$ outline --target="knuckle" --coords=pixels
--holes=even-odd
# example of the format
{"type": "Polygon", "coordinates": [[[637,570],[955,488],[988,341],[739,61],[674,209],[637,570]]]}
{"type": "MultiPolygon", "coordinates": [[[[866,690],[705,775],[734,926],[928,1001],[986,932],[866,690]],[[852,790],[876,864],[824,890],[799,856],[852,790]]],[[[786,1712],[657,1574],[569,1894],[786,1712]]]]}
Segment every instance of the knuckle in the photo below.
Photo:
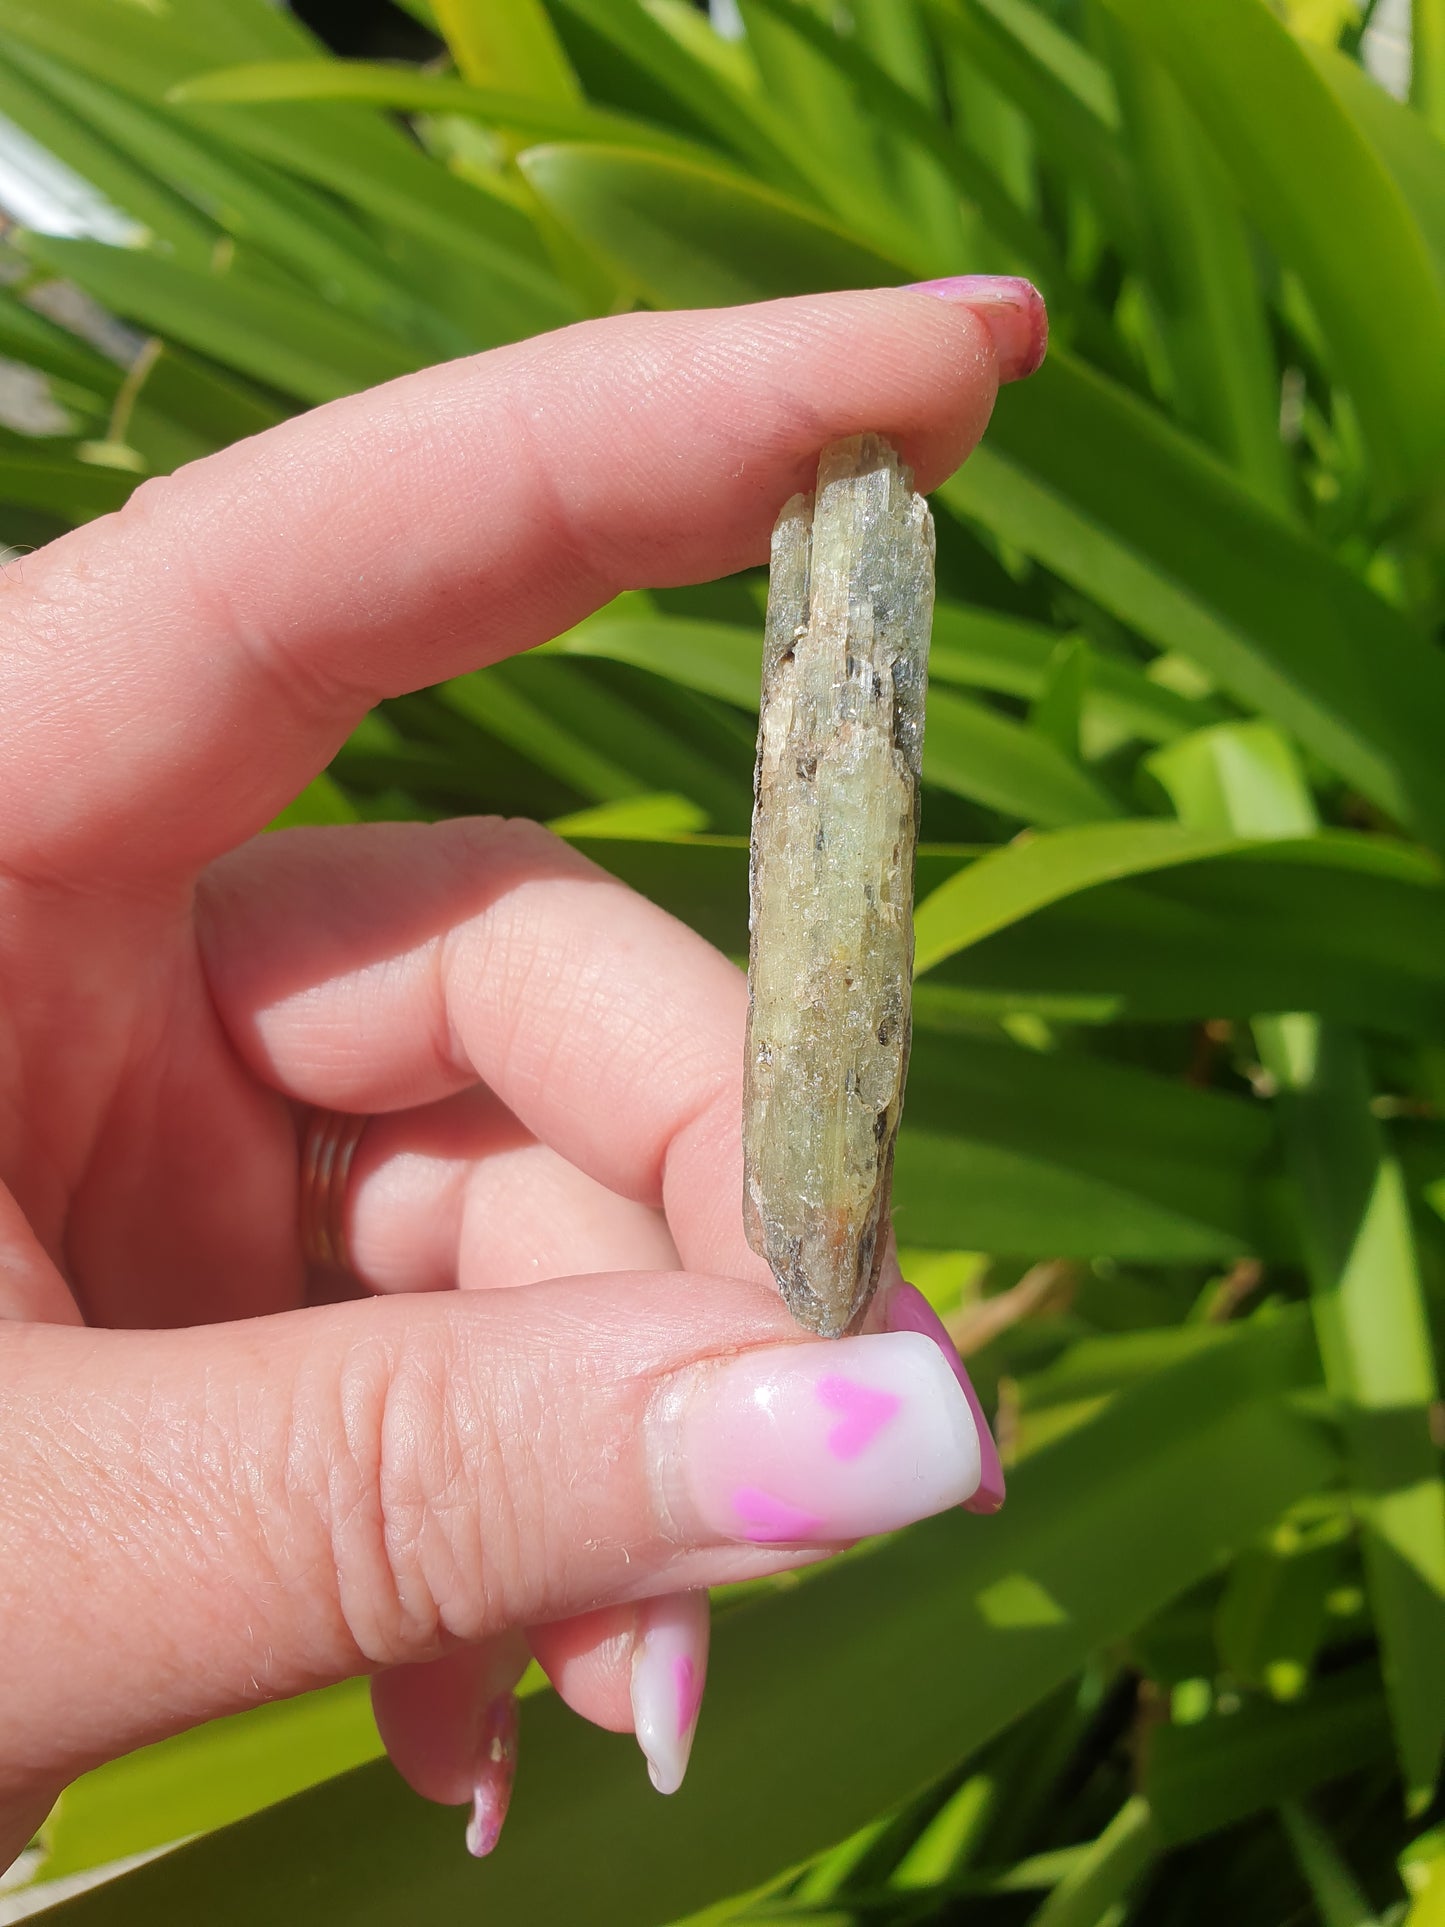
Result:
{"type": "Polygon", "coordinates": [[[327,1474],[330,1529],[340,1609],[357,1648],[374,1664],[393,1664],[423,1656],[450,1640],[472,1641],[516,1622],[527,1586],[528,1538],[525,1526],[538,1491],[536,1403],[523,1380],[493,1359],[484,1375],[455,1330],[411,1333],[403,1345],[364,1340],[352,1349],[341,1374],[338,1436],[345,1449],[327,1474]]]}

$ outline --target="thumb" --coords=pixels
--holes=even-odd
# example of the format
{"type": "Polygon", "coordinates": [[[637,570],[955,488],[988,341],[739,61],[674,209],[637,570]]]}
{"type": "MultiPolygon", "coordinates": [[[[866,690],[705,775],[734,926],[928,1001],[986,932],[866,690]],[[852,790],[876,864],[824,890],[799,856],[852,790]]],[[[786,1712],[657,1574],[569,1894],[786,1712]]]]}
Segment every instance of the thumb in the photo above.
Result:
{"type": "Polygon", "coordinates": [[[32,1326],[0,1327],[0,1604],[7,1633],[0,1711],[0,1796],[13,1798],[197,1721],[375,1668],[434,1658],[462,1643],[613,1602],[758,1576],[968,1499],[979,1484],[979,1432],[947,1358],[929,1336],[912,1331],[803,1342],[767,1290],[735,1280],[628,1273],[493,1292],[356,1303],[180,1332],[142,1333],[32,1326]]]}

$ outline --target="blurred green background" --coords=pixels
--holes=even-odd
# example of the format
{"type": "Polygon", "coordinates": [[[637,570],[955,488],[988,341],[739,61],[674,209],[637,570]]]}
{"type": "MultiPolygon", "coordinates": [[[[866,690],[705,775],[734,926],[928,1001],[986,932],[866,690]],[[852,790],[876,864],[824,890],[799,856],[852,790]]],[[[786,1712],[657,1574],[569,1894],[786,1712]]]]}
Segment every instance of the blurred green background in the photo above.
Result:
{"type": "MultiPolygon", "coordinates": [[[[1041,375],[1002,396],[984,448],[937,494],[940,590],[928,724],[914,1060],[895,1211],[906,1267],[950,1318],[999,1427],[1011,1496],[999,1520],[938,1519],[806,1577],[720,1601],[711,1686],[686,1790],[658,1801],[629,1741],[583,1728],[544,1690],[527,1703],[517,1803],[494,1861],[466,1861],[457,1816],[417,1802],[383,1764],[360,1686],[237,1718],[115,1764],[69,1791],[19,1874],[42,1883],[189,1840],[46,1915],[67,1922],[715,1922],[1087,1927],[1445,1922],[1445,1523],[1437,1362],[1445,1303],[1445,601],[1445,0],[1386,22],[1347,0],[744,0],[709,17],[681,0],[425,0],[311,16],[349,58],[268,0],[0,0],[0,198],[18,218],[0,243],[0,540],[16,552],[119,504],[138,480],[389,375],[593,315],[990,270],[1030,274],[1049,297],[1055,345],[1041,375]]],[[[532,655],[381,706],[284,819],[329,822],[498,810],[540,817],[725,948],[745,950],[746,843],[764,579],[753,575],[690,591],[636,591],[532,655]]]]}

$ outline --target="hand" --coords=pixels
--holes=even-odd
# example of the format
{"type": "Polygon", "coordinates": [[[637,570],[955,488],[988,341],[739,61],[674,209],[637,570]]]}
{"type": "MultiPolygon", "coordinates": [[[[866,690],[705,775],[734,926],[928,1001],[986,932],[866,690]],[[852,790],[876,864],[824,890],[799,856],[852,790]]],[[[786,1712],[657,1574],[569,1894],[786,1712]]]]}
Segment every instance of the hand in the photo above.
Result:
{"type": "MultiPolygon", "coordinates": [[[[979,1482],[979,1444],[942,1353],[919,1336],[802,1343],[741,1233],[739,1125],[744,983],[701,939],[527,822],[461,821],[256,835],[377,702],[541,642],[626,587],[698,581],[763,560],[773,517],[832,437],[870,428],[894,437],[926,489],[958,465],[984,427],[999,376],[1028,371],[1040,317],[1014,294],[968,284],[950,298],[889,290],[586,324],[340,401],[139,490],[125,509],[9,566],[0,596],[0,1312],[0,1865],[18,1850],[63,1783],[92,1764],[205,1718],[379,1668],[378,1714],[395,1758],[432,1798],[468,1799],[505,1711],[523,1627],[571,1704],[610,1727],[634,1725],[628,1673],[636,1650],[643,1727],[685,1676],[700,1690],[706,1608],[664,1597],[776,1570],[965,1497],[979,1482]],[[298,1121],[308,1105],[372,1114],[349,1187],[349,1250],[370,1299],[311,1305],[297,1228],[298,1121]],[[815,1409],[819,1376],[848,1370],[899,1414],[846,1468],[831,1461],[815,1409]]],[[[660,1778],[676,1777],[681,1720],[651,1746],[660,1778]]]]}

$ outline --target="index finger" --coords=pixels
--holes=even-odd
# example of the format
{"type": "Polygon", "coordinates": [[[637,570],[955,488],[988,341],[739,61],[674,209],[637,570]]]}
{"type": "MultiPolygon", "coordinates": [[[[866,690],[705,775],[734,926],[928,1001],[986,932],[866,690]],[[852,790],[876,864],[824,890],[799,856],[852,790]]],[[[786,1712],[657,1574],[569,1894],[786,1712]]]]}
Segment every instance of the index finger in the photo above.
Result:
{"type": "Polygon", "coordinates": [[[636,314],[588,323],[424,372],[327,406],[140,488],[123,510],[60,539],[12,572],[0,614],[0,754],[9,776],[0,865],[42,879],[184,875],[262,827],[330,758],[374,702],[479,666],[547,639],[623,589],[704,580],[762,560],[780,504],[806,482],[823,443],[870,429],[895,439],[925,489],[953,470],[983,431],[999,378],[1038,359],[1042,305],[1001,302],[975,290],[958,300],[905,290],[864,291],[696,313],[636,314]]]}

